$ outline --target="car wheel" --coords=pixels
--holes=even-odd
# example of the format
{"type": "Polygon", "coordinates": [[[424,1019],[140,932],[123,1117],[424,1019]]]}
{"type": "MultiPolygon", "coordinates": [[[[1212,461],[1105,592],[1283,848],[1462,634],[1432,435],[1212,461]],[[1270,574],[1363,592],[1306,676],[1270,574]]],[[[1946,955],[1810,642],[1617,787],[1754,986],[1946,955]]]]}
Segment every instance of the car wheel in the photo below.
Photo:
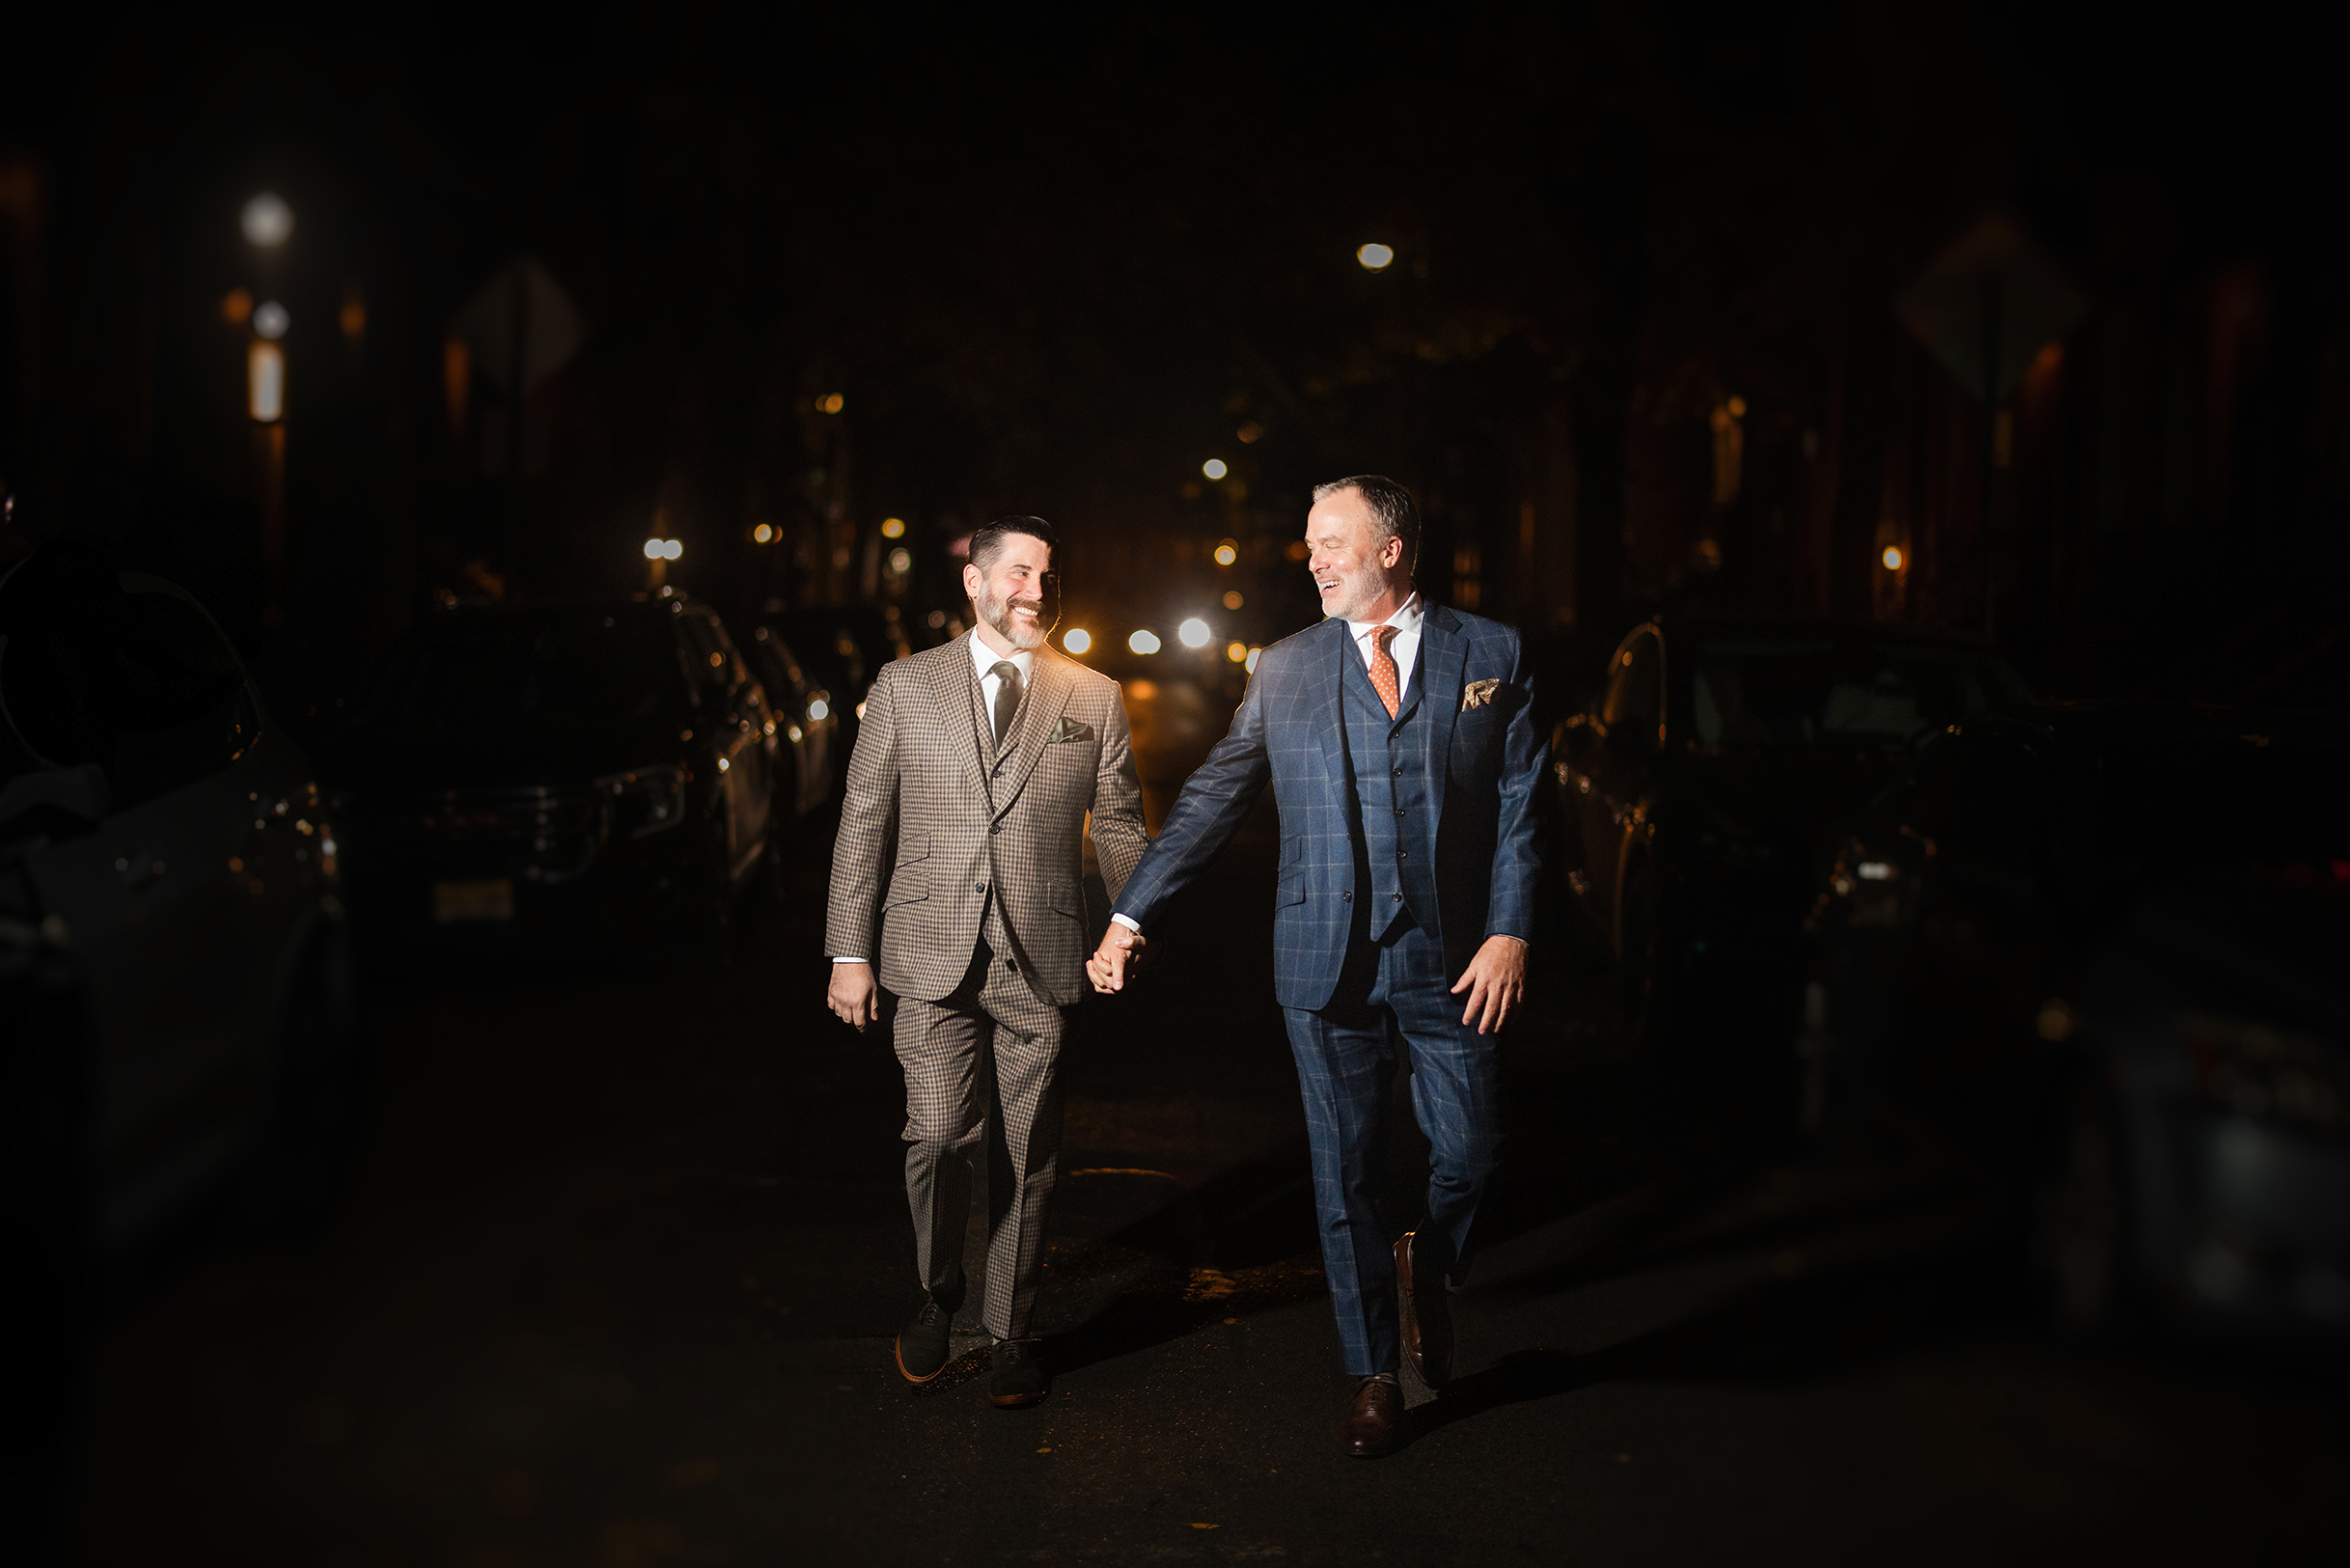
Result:
{"type": "Polygon", "coordinates": [[[367,1087],[366,1055],[358,1017],[350,945],[346,928],[338,923],[324,926],[312,938],[281,1014],[266,1108],[248,1177],[249,1212],[263,1232],[299,1240],[322,1227],[338,1208],[354,1173],[367,1087]]]}
{"type": "Polygon", "coordinates": [[[2115,1332],[2124,1321],[2129,1283],[2128,1206],[2119,1129],[2109,1100],[2096,1084],[2084,1078],[2065,1087],[2059,1100],[2029,1215],[2031,1266],[2037,1294],[2051,1323],[2070,1334],[2098,1335],[2115,1332]]]}

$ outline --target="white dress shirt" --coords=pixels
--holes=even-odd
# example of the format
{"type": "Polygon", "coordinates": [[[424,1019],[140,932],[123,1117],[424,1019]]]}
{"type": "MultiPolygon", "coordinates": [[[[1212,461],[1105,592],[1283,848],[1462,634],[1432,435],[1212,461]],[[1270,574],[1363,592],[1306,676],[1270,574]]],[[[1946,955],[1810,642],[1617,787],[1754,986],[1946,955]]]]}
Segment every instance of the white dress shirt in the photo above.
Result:
{"type": "Polygon", "coordinates": [[[1424,612],[1421,598],[1416,590],[1396,612],[1381,622],[1348,622],[1349,632],[1368,672],[1372,657],[1372,635],[1380,625],[1395,625],[1397,634],[1390,641],[1389,649],[1396,667],[1398,701],[1407,692],[1420,642],[1424,612]]]}
{"type": "MultiPolygon", "coordinates": [[[[1424,609],[1416,590],[1395,613],[1381,622],[1348,622],[1348,629],[1367,672],[1370,666],[1373,634],[1380,625],[1394,625],[1397,633],[1389,644],[1389,650],[1396,666],[1398,701],[1407,690],[1421,639],[1424,609]]],[[[1111,921],[1139,933],[1140,925],[1122,913],[1113,913],[1111,921]]]]}
{"type": "MultiPolygon", "coordinates": [[[[1005,660],[986,646],[976,627],[967,637],[981,690],[983,711],[988,715],[991,725],[995,701],[1002,680],[991,673],[994,666],[1005,660]]],[[[1033,649],[1022,649],[1010,654],[1009,661],[1019,670],[1023,692],[1032,679],[1036,654],[1033,649]]]]}
{"type": "MultiPolygon", "coordinates": [[[[994,665],[1006,661],[985,645],[976,628],[967,637],[981,693],[982,708],[991,725],[995,700],[1002,683],[1001,677],[992,673],[994,665]]],[[[1034,649],[1021,649],[1011,654],[1009,661],[1019,671],[1024,692],[1032,680],[1036,655],[1034,649]]],[[[833,958],[835,964],[869,962],[863,956],[843,956],[833,958]]]]}

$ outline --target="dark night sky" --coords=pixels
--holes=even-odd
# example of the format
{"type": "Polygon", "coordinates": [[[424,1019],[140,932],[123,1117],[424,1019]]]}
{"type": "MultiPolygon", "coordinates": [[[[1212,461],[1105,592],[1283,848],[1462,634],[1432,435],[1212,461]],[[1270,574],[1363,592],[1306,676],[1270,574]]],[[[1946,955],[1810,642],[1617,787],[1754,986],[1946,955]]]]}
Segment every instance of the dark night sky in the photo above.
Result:
{"type": "MultiPolygon", "coordinates": [[[[1227,527],[1182,492],[1211,450],[1237,461],[1255,506],[1289,518],[1309,481],[1362,467],[1396,472],[1474,531],[1510,514],[1545,408],[1573,409],[1586,525],[1607,420],[1695,423],[1728,386],[1755,396],[1756,444],[1812,426],[1839,298],[1883,295],[1985,205],[2016,208],[2098,299],[2164,300],[2239,257],[2272,280],[2287,419],[2311,419],[2341,303],[2324,166],[2342,139],[2325,112],[2323,53],[2254,13],[2094,18],[2024,6],[1594,7],[1161,8],[1091,15],[1043,11],[607,7],[587,16],[433,6],[332,22],[228,9],[13,14],[0,34],[0,142],[36,154],[50,184],[38,352],[42,384],[4,449],[30,502],[86,522],[201,513],[207,481],[176,449],[168,351],[156,458],[124,452],[131,296],[155,297],[164,340],[217,293],[235,252],[221,217],[257,181],[301,187],[317,293],[336,271],[371,272],[370,418],[295,463],[295,509],[335,511],[363,490],[431,545],[478,546],[432,489],[438,322],[506,255],[532,249],[580,296],[594,335],[578,371],[595,458],[541,526],[490,539],[525,577],[570,552],[611,556],[663,504],[713,535],[805,482],[801,403],[827,389],[848,398],[856,512],[927,519],[1018,509],[1064,518],[1076,538],[1227,527]],[[1350,255],[1374,237],[1397,246],[1398,265],[1372,277],[1350,255]],[[1244,454],[1230,439],[1242,420],[1268,432],[1244,454]]],[[[2291,452],[2258,506],[2276,514],[2328,490],[2291,452]]]]}

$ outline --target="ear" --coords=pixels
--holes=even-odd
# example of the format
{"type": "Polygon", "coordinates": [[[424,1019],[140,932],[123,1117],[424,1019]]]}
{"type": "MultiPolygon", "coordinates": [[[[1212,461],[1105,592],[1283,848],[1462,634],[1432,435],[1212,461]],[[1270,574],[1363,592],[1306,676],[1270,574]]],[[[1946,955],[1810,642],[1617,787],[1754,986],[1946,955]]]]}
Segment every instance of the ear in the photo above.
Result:
{"type": "Polygon", "coordinates": [[[962,569],[962,582],[967,595],[976,603],[980,597],[985,582],[984,573],[975,564],[967,564],[962,569]]]}
{"type": "Polygon", "coordinates": [[[1382,566],[1392,571],[1399,564],[1403,550],[1403,542],[1399,536],[1391,536],[1383,544],[1380,554],[1380,560],[1382,566]]]}

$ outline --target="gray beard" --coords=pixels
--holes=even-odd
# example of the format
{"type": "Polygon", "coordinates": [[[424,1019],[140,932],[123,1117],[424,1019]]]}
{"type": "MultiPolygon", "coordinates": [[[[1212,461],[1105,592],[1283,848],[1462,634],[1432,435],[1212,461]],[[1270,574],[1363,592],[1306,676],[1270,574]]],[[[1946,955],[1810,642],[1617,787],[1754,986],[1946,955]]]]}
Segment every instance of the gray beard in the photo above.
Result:
{"type": "Polygon", "coordinates": [[[982,619],[1016,649],[1029,650],[1042,646],[1051,629],[1039,620],[1032,626],[1024,626],[1012,617],[1013,600],[995,598],[981,591],[978,607],[982,619]]]}

